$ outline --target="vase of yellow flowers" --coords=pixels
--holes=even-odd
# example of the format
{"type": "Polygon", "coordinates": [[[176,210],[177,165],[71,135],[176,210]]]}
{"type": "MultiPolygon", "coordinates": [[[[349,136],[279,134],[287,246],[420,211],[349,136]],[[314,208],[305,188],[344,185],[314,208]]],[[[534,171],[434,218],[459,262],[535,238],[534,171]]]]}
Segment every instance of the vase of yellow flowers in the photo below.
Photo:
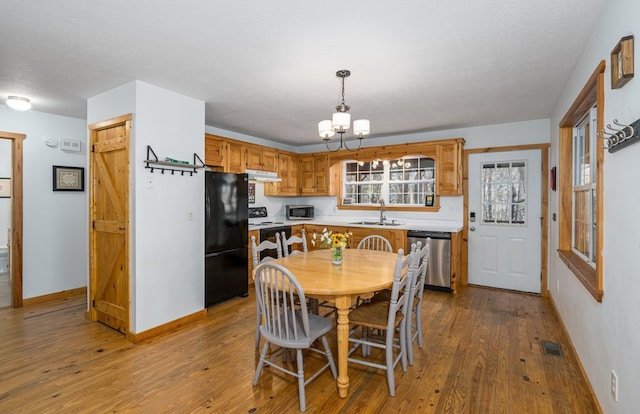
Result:
{"type": "MultiPolygon", "coordinates": [[[[348,239],[352,234],[351,232],[339,233],[334,233],[324,228],[320,238],[321,247],[327,248],[331,248],[331,260],[334,265],[342,265],[344,249],[346,248],[348,239]]],[[[315,245],[316,234],[312,238],[312,243],[315,245]]]]}

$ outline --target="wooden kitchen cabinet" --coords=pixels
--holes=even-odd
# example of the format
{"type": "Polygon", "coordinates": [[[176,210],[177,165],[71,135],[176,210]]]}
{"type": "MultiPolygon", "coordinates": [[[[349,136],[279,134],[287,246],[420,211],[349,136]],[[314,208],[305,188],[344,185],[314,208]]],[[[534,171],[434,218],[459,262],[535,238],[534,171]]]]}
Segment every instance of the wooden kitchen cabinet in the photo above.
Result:
{"type": "Polygon", "coordinates": [[[437,184],[437,195],[443,196],[454,195],[462,195],[462,152],[463,140],[452,140],[451,142],[439,143],[437,147],[437,160],[436,164],[437,170],[436,178],[437,184]]]}
{"type": "Polygon", "coordinates": [[[245,151],[246,169],[249,169],[265,171],[276,171],[276,159],[277,151],[271,148],[255,145],[246,145],[245,151]]]}
{"type": "MultiPolygon", "coordinates": [[[[348,227],[336,226],[330,226],[314,224],[305,224],[304,227],[308,241],[308,250],[316,250],[321,249],[321,237],[322,233],[325,228],[329,231],[336,233],[343,233],[348,231],[348,227]],[[314,231],[316,235],[315,244],[312,242],[314,233],[314,231]]],[[[351,239],[349,239],[347,243],[347,247],[350,248],[351,239]]]]}
{"type": "Polygon", "coordinates": [[[235,141],[228,140],[227,145],[227,156],[228,158],[225,172],[240,174],[245,172],[246,168],[246,161],[245,156],[246,154],[245,147],[242,143],[235,141]]]}
{"type": "Polygon", "coordinates": [[[351,231],[352,235],[347,242],[347,248],[356,248],[359,242],[365,237],[371,235],[379,235],[386,238],[391,243],[394,253],[401,247],[406,253],[406,230],[399,230],[376,227],[359,227],[337,226],[329,226],[318,224],[305,224],[305,231],[310,242],[315,231],[317,235],[315,247],[309,242],[309,250],[316,250],[320,248],[320,237],[324,228],[329,231],[343,233],[351,231]]]}
{"type": "Polygon", "coordinates": [[[358,227],[348,228],[353,234],[351,239],[352,248],[356,248],[360,241],[367,236],[372,235],[378,235],[387,239],[391,244],[394,253],[398,251],[401,247],[406,252],[406,230],[394,230],[385,228],[373,227],[366,228],[358,227]]]}
{"type": "Polygon", "coordinates": [[[300,176],[301,180],[300,187],[300,195],[306,195],[325,196],[330,195],[330,160],[328,154],[311,154],[300,156],[300,176]]]}
{"type": "Polygon", "coordinates": [[[265,195],[270,196],[296,196],[300,195],[300,192],[298,184],[299,162],[299,157],[297,154],[278,151],[277,156],[277,166],[276,171],[282,180],[281,182],[275,183],[265,183],[265,195]]]}
{"type": "Polygon", "coordinates": [[[219,167],[224,171],[226,167],[225,163],[226,159],[226,153],[227,149],[226,140],[222,137],[217,136],[210,134],[205,134],[205,165],[213,167],[219,167]]]}

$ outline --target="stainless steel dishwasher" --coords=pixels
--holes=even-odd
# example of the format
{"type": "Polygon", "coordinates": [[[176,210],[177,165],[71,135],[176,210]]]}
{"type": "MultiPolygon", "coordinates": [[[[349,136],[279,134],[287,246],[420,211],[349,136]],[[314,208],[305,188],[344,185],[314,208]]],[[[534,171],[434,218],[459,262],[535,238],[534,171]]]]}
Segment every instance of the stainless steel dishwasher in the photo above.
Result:
{"type": "Polygon", "coordinates": [[[427,238],[431,238],[431,244],[425,284],[425,288],[435,290],[451,292],[451,233],[447,232],[425,231],[411,230],[407,232],[407,247],[410,249],[411,244],[420,241],[424,244],[427,238]]]}

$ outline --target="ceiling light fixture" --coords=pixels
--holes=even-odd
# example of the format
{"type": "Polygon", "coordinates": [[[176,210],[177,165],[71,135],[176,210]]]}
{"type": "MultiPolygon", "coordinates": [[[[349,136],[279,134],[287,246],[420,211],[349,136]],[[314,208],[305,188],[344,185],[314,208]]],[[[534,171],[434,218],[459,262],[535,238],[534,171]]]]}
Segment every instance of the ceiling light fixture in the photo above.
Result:
{"type": "Polygon", "coordinates": [[[344,134],[350,127],[350,120],[351,116],[349,112],[350,106],[345,104],[344,94],[345,96],[344,81],[351,74],[349,70],[340,70],[335,73],[337,77],[341,78],[341,102],[336,108],[337,112],[333,113],[331,120],[323,120],[318,123],[318,130],[319,134],[323,139],[329,151],[335,152],[343,148],[350,151],[355,151],[359,150],[362,144],[362,140],[364,136],[370,133],[370,121],[367,119],[361,119],[353,121],[353,126],[354,134],[358,135],[359,144],[357,148],[353,149],[348,147],[344,138],[344,134]],[[330,149],[328,143],[330,139],[336,133],[340,134],[340,146],[334,150],[330,149]]]}
{"type": "Polygon", "coordinates": [[[29,99],[23,97],[15,96],[8,96],[8,97],[6,101],[7,106],[8,106],[13,109],[23,111],[31,109],[32,106],[29,99]]]}

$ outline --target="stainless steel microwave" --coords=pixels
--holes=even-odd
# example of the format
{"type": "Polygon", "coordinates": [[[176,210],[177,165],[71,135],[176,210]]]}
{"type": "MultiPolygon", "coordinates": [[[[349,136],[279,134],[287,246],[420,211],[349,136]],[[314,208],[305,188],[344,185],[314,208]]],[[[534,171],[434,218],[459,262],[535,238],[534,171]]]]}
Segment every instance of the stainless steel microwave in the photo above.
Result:
{"type": "Polygon", "coordinates": [[[314,206],[310,205],[286,205],[286,220],[306,220],[314,218],[314,206]]]}

